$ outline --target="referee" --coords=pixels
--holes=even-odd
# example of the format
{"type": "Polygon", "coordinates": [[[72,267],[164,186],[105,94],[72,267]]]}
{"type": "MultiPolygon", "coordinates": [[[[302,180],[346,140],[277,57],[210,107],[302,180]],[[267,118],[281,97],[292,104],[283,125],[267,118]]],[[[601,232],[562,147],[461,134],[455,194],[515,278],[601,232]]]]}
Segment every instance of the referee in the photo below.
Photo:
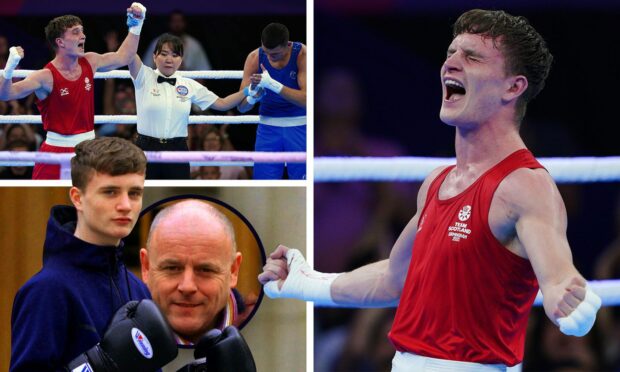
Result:
{"type": "MultiPolygon", "coordinates": [[[[189,116],[192,104],[196,104],[203,110],[210,108],[221,111],[226,111],[238,105],[246,97],[243,90],[221,98],[196,81],[176,74],[183,58],[183,44],[181,39],[171,34],[164,34],[158,39],[153,57],[156,70],[144,65],[137,54],[129,65],[129,69],[135,88],[137,111],[137,127],[138,135],[137,144],[143,151],[188,151],[187,141],[189,116]]],[[[190,168],[189,163],[147,163],[146,179],[190,179],[190,168]]]]}

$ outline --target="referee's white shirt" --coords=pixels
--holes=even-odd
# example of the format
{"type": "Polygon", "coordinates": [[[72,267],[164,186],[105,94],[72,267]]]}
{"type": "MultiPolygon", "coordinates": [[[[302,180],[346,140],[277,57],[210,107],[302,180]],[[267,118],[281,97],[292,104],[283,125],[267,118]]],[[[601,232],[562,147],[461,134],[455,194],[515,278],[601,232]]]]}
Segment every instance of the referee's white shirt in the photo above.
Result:
{"type": "Polygon", "coordinates": [[[192,103],[198,105],[203,111],[211,106],[219,97],[202,85],[191,79],[180,76],[176,73],[168,78],[176,78],[175,87],[166,82],[157,83],[157,77],[163,74],[143,64],[135,80],[132,78],[134,84],[137,109],[137,132],[143,135],[160,138],[188,137],[187,127],[192,103]]]}

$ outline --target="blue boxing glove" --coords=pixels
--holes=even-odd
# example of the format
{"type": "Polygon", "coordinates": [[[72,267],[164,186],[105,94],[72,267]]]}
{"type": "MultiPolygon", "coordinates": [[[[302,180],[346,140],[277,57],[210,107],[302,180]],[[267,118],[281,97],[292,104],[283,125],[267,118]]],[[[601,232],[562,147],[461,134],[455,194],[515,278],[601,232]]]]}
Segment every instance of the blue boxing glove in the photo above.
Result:
{"type": "Polygon", "coordinates": [[[146,7],[139,3],[133,2],[127,12],[127,25],[129,28],[129,32],[139,36],[140,34],[146,14],[146,7]],[[136,14],[136,10],[138,13],[140,14],[136,14]]]}

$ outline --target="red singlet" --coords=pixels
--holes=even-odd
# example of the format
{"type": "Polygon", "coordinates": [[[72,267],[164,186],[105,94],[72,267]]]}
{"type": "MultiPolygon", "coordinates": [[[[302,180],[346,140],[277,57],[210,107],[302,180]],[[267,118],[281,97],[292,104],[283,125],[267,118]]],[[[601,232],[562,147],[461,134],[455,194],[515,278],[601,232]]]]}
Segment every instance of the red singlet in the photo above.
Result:
{"type": "MultiPolygon", "coordinates": [[[[84,58],[79,58],[78,62],[82,70],[80,77],[73,81],[67,80],[50,61],[45,68],[51,71],[53,78],[53,88],[49,95],[43,100],[36,99],[36,104],[41,114],[44,130],[66,135],[73,135],[88,132],[94,130],[94,74],[88,61],[84,58]]],[[[36,163],[33,172],[33,179],[60,179],[60,166],[51,164],[36,163]]],[[[47,152],[65,153],[73,152],[73,147],[60,147],[50,145],[44,142],[38,151],[47,152]]]]}
{"type": "Polygon", "coordinates": [[[419,222],[408,273],[394,322],[388,337],[398,350],[435,358],[481,363],[499,363],[512,366],[522,361],[528,316],[538,289],[538,284],[530,262],[510,252],[493,236],[488,223],[489,210],[493,196],[500,182],[509,174],[519,168],[542,168],[530,152],[525,149],[515,152],[487,171],[463,192],[446,200],[440,200],[438,194],[439,188],[453,166],[447,168],[431,183],[419,222]]]}

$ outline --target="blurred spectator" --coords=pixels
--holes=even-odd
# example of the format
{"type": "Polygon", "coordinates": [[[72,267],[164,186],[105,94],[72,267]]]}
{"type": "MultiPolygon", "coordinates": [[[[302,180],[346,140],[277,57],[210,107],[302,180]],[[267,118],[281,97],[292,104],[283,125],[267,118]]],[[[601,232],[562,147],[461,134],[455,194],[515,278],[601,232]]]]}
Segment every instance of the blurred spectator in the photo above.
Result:
{"type": "Polygon", "coordinates": [[[207,180],[213,180],[222,179],[221,176],[221,168],[218,166],[201,166],[200,168],[199,166],[199,171],[197,174],[196,179],[207,180]]]}
{"type": "MultiPolygon", "coordinates": [[[[315,184],[314,238],[315,242],[315,269],[326,272],[343,272],[377,260],[387,258],[398,233],[415,212],[418,183],[352,182],[344,183],[330,182],[315,184]]],[[[316,87],[315,154],[319,156],[402,156],[406,153],[398,143],[364,133],[361,127],[365,107],[361,82],[350,70],[335,69],[326,72],[318,79],[316,87]]],[[[388,361],[393,355],[394,350],[387,338],[387,330],[394,317],[376,316],[383,311],[362,311],[322,308],[315,311],[317,328],[315,332],[316,350],[329,350],[334,359],[326,365],[316,352],[315,365],[320,367],[316,371],[349,370],[370,371],[389,370],[391,362],[386,365],[383,360],[384,353],[378,350],[390,350],[388,361]],[[371,322],[373,330],[368,328],[371,322]],[[373,355],[364,355],[365,351],[373,355]],[[371,349],[377,350],[374,354],[371,349]]]]}
{"type": "MultiPolygon", "coordinates": [[[[319,183],[315,185],[315,257],[316,269],[325,272],[340,272],[353,255],[370,255],[361,248],[380,251],[377,259],[386,258],[396,238],[396,234],[407,222],[415,211],[415,203],[418,184],[377,182],[356,182],[352,183],[319,183]],[[342,225],[341,221],[347,221],[346,227],[342,225]]],[[[326,72],[317,83],[316,106],[315,154],[321,156],[400,156],[405,155],[403,148],[395,142],[363,133],[361,128],[364,106],[360,82],[354,74],[344,69],[337,69],[326,72]]]]}
{"type": "Polygon", "coordinates": [[[536,307],[531,311],[526,339],[526,349],[523,367],[523,372],[534,371],[567,372],[579,372],[602,371],[602,366],[598,365],[595,349],[592,345],[593,337],[595,333],[593,332],[584,337],[573,337],[562,334],[557,326],[548,320],[541,307],[536,307]]]}
{"type": "MultiPolygon", "coordinates": [[[[7,167],[3,167],[0,171],[0,179],[28,179],[28,180],[32,178],[32,172],[33,168],[30,166],[11,166],[7,167]]],[[[34,151],[33,145],[21,139],[15,139],[10,141],[4,149],[4,151],[34,151]]]]}
{"type": "Polygon", "coordinates": [[[321,355],[320,360],[315,361],[315,371],[319,372],[336,371],[350,371],[369,372],[390,371],[394,354],[394,349],[387,338],[387,334],[391,327],[395,314],[395,308],[380,308],[378,309],[366,309],[356,312],[352,319],[350,326],[344,326],[335,328],[326,334],[324,338],[326,342],[321,343],[316,349],[315,355],[321,355]]]}
{"type": "MultiPolygon", "coordinates": [[[[168,27],[168,32],[182,39],[184,46],[184,50],[183,61],[179,69],[180,70],[196,71],[197,70],[211,70],[212,68],[206,53],[201,44],[196,38],[186,33],[187,25],[186,19],[184,13],[179,10],[175,10],[170,13],[168,27]]],[[[154,68],[153,54],[159,35],[150,43],[143,55],[142,62],[149,67],[154,68]]]]}
{"type": "MultiPolygon", "coordinates": [[[[601,337],[600,342],[604,362],[609,369],[615,371],[620,370],[620,312],[618,307],[602,307],[597,316],[597,321],[595,326],[601,337]]],[[[600,255],[597,260],[595,271],[595,278],[603,280],[608,279],[620,278],[620,193],[618,193],[615,211],[615,238],[600,255]]]]}
{"type": "MultiPolygon", "coordinates": [[[[103,111],[104,115],[136,115],[136,110],[135,95],[133,85],[125,79],[105,79],[103,90],[103,111]]],[[[120,137],[135,142],[136,130],[136,124],[114,124],[110,123],[98,126],[97,131],[97,136],[109,136],[120,137]]],[[[117,50],[120,44],[118,32],[114,30],[110,30],[105,34],[104,38],[108,52],[113,52],[117,50]]]]}
{"type": "Polygon", "coordinates": [[[9,52],[9,47],[7,38],[3,35],[0,35],[0,68],[4,68],[6,64],[8,58],[9,52]]]}
{"type": "Polygon", "coordinates": [[[37,139],[37,134],[33,130],[31,126],[26,124],[4,124],[2,128],[2,136],[0,139],[0,148],[7,148],[9,143],[16,141],[20,141],[26,143],[29,151],[35,151],[40,143],[40,140],[37,139]]]}
{"type": "MultiPolygon", "coordinates": [[[[248,173],[244,167],[231,165],[232,166],[214,167],[191,167],[192,178],[199,179],[215,179],[213,178],[206,178],[201,174],[204,170],[201,168],[219,168],[220,179],[248,179],[249,177],[248,173]]],[[[224,151],[224,147],[226,141],[223,137],[220,130],[213,126],[210,126],[207,130],[201,140],[199,151],[224,151]]],[[[210,169],[211,175],[213,174],[214,170],[210,169]]]]}

